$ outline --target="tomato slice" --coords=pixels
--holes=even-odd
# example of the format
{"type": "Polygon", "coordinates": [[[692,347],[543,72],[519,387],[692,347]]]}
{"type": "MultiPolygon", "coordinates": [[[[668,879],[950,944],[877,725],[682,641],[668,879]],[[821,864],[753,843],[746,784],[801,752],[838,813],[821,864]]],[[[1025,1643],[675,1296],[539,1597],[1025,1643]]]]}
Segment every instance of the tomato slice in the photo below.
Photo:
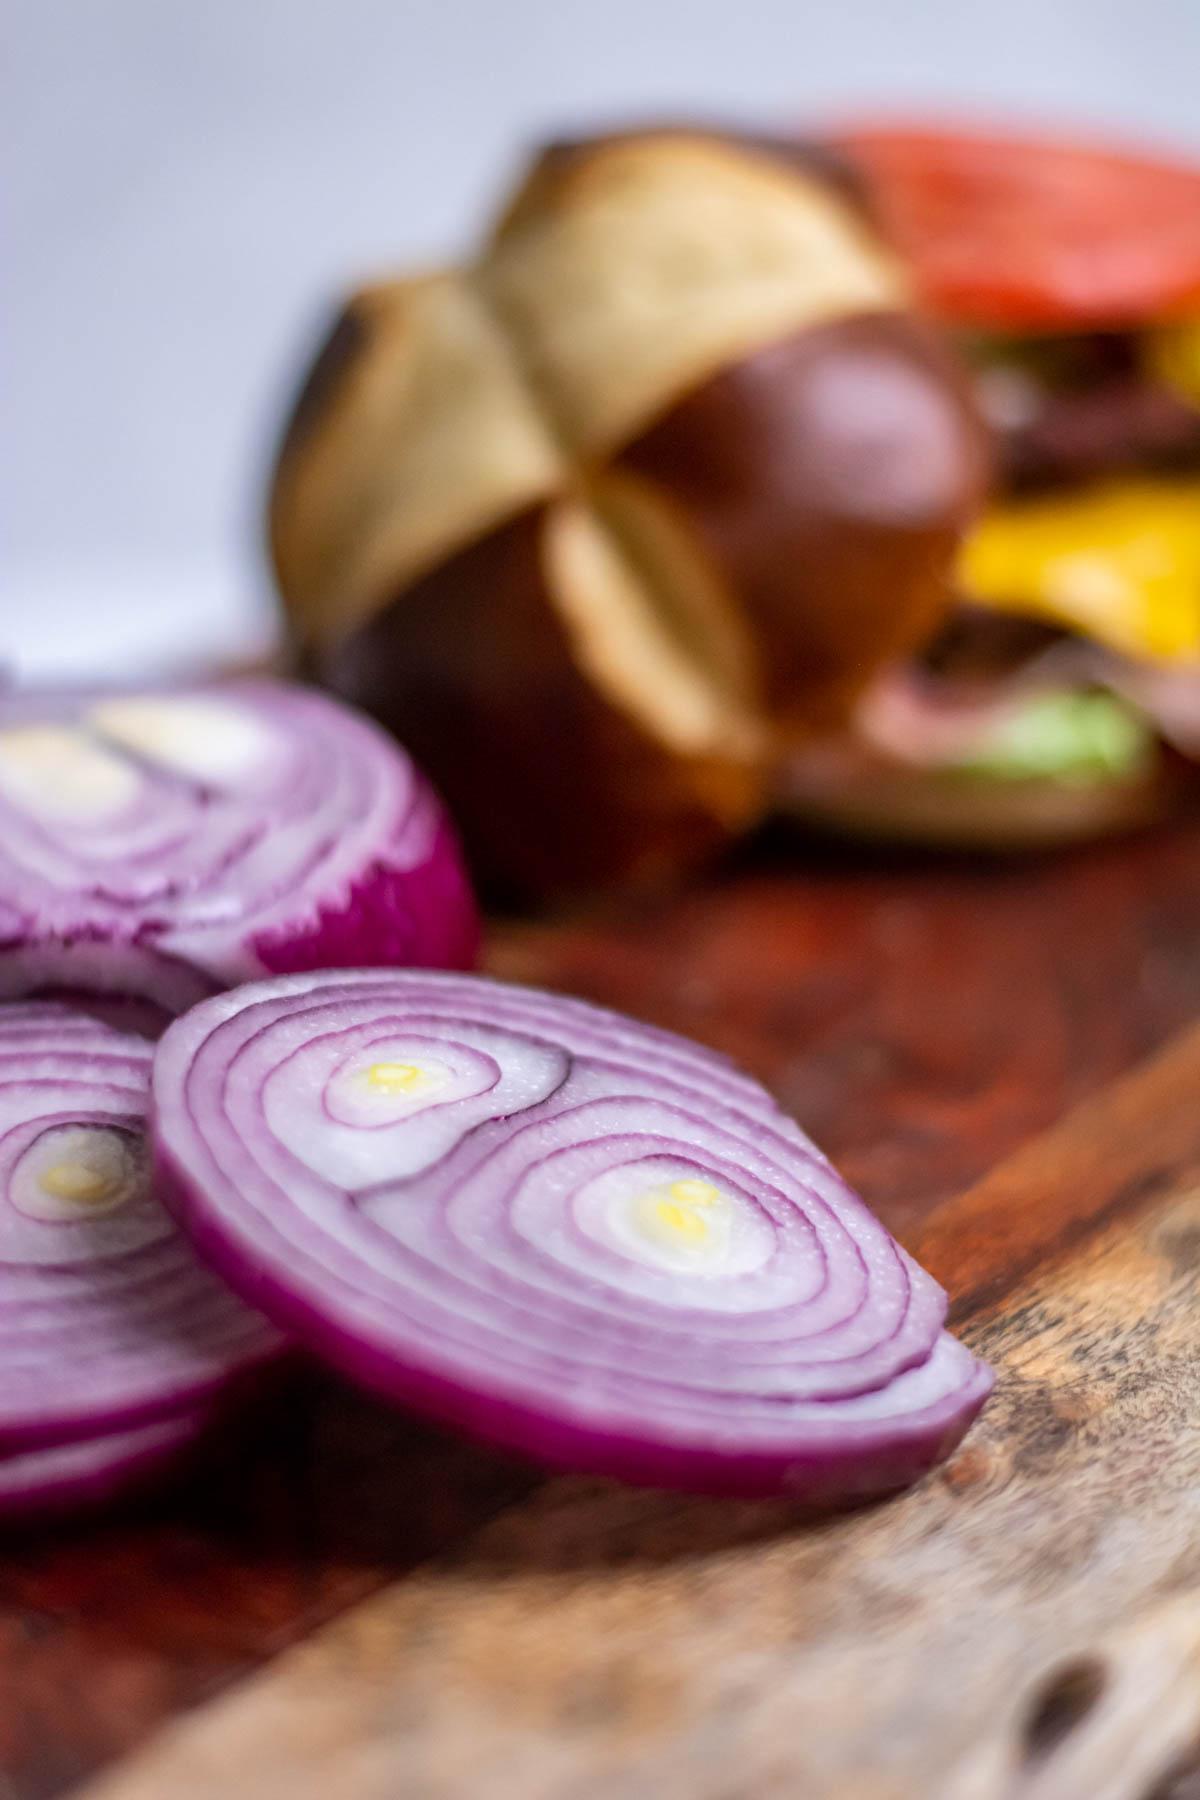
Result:
{"type": "Polygon", "coordinates": [[[926,303],[952,321],[987,329],[1064,330],[1119,328],[1200,311],[1200,165],[1033,134],[979,134],[947,128],[865,124],[833,133],[835,143],[862,169],[873,189],[882,220],[914,267],[926,303]]]}

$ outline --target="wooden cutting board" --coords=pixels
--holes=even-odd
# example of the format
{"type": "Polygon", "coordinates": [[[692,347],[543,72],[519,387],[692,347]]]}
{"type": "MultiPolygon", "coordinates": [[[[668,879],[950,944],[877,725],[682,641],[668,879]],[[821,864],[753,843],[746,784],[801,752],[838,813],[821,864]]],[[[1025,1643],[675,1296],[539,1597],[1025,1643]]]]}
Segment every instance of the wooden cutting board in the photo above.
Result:
{"type": "Polygon", "coordinates": [[[910,1495],[842,1520],[804,1521],[786,1504],[733,1505],[641,1493],[594,1481],[555,1479],[443,1557],[359,1607],[91,1791],[96,1800],[199,1800],[233,1792],[274,1800],[393,1800],[393,1796],[600,1797],[844,1796],[849,1800],[954,1796],[1145,1800],[1200,1740],[1200,1027],[930,1218],[916,1245],[936,1272],[957,1281],[959,1324],[999,1370],[998,1394],[982,1425],[944,1471],[910,1495]]]}
{"type": "Polygon", "coordinates": [[[575,988],[731,1049],[763,1074],[955,1294],[958,1324],[1001,1371],[996,1401],[950,1466],[909,1496],[843,1519],[807,1520],[787,1505],[704,1502],[540,1475],[402,1420],[317,1378],[277,1405],[202,1483],[134,1516],[13,1545],[0,1557],[0,1796],[29,1800],[77,1789],[98,1800],[337,1796],[337,1800],[775,1800],[1074,1800],[1183,1800],[1200,1724],[1200,1398],[1193,1347],[1200,1322],[1200,1033],[1185,1033],[1118,1086],[1096,1091],[1200,1011],[1200,837],[1186,833],[1058,862],[999,870],[827,862],[801,871],[780,851],[684,899],[569,923],[503,927],[492,940],[497,972],[575,988]],[[1004,1159],[1090,1091],[1081,1111],[1004,1159]]]}

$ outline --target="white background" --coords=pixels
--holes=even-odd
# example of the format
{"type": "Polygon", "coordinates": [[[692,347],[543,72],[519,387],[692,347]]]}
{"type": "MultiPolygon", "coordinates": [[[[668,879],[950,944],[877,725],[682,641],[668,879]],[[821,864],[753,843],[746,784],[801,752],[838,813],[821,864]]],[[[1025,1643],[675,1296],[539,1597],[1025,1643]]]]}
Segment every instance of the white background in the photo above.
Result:
{"type": "Polygon", "coordinates": [[[820,6],[786,0],[95,0],[8,0],[0,56],[0,153],[4,198],[0,659],[33,670],[141,663],[252,644],[272,618],[258,546],[263,463],[285,394],[334,297],[345,284],[412,259],[433,260],[461,247],[523,145],[541,134],[631,115],[696,111],[790,123],[885,103],[935,102],[954,115],[1091,122],[1200,149],[1200,0],[843,0],[820,6]]]}

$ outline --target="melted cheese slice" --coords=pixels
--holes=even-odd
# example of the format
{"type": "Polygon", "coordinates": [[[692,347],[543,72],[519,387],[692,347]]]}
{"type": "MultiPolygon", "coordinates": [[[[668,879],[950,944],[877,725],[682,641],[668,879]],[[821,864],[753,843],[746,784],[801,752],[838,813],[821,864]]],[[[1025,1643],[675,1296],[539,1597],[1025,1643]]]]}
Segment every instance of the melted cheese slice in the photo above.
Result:
{"type": "Polygon", "coordinates": [[[1071,492],[995,506],[965,542],[958,575],[968,597],[1002,611],[1033,616],[1078,632],[1133,658],[1176,662],[1200,658],[1200,477],[1119,480],[1071,492]]]}

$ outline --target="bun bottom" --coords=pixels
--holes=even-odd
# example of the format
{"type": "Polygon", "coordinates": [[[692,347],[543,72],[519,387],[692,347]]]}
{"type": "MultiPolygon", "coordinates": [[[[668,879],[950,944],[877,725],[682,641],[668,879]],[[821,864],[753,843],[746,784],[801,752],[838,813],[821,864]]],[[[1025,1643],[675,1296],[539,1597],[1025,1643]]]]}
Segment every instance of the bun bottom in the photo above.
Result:
{"type": "Polygon", "coordinates": [[[822,748],[796,752],[783,766],[776,781],[775,800],[777,812],[843,836],[885,842],[1000,853],[1054,848],[1130,832],[1166,817],[1173,808],[1174,786],[1161,766],[1128,778],[1074,781],[1045,777],[1003,780],[891,764],[858,750],[822,748]]]}

